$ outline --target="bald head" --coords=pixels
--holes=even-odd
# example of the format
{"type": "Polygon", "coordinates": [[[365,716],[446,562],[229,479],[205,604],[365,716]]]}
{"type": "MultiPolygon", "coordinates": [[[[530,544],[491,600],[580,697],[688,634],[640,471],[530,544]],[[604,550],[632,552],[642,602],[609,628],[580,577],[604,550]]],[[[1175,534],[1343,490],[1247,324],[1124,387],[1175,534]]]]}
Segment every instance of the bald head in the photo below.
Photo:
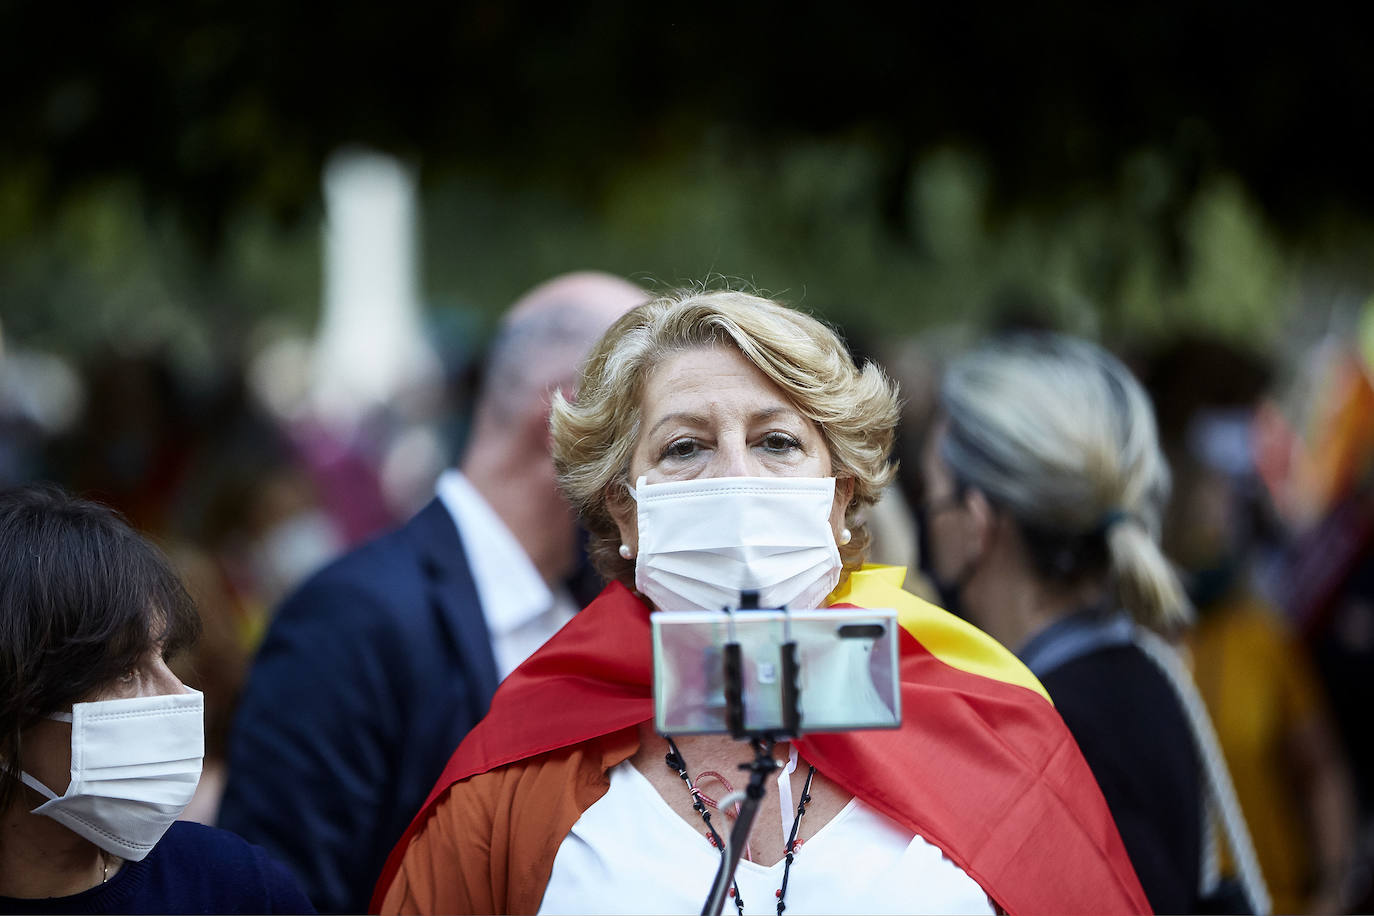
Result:
{"type": "Polygon", "coordinates": [[[597,271],[578,271],[557,276],[538,285],[527,292],[511,306],[503,320],[503,325],[513,324],[547,311],[576,310],[585,315],[589,324],[598,325],[594,339],[628,310],[646,301],[650,296],[645,290],[615,275],[597,271]]]}
{"type": "Polygon", "coordinates": [[[589,349],[622,314],[650,298],[646,291],[619,277],[598,271],[578,271],[554,277],[525,293],[505,314],[490,347],[476,410],[478,437],[488,428],[507,426],[532,409],[543,410],[553,387],[570,390],[589,349]]]}
{"type": "Polygon", "coordinates": [[[575,516],[559,490],[549,446],[548,415],[552,389],[573,392],[581,366],[592,346],[621,315],[650,298],[646,292],[620,278],[599,272],[578,272],[558,276],[530,290],[508,310],[490,346],[475,411],[473,430],[459,467],[513,534],[548,584],[557,583],[572,570],[577,554],[575,516]]]}

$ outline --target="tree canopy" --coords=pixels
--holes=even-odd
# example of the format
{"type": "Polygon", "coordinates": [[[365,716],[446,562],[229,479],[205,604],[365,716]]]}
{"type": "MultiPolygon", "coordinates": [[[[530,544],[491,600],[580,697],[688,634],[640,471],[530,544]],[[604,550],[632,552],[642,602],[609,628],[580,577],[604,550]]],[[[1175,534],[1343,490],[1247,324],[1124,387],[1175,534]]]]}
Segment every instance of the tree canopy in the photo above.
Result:
{"type": "MultiPolygon", "coordinates": [[[[0,1],[0,120],[0,295],[36,329],[87,308],[94,289],[122,283],[127,300],[188,302],[210,316],[227,301],[264,312],[309,300],[317,265],[281,267],[284,252],[311,260],[323,162],[344,143],[392,151],[419,167],[430,225],[488,259],[427,266],[435,294],[503,300],[539,271],[583,263],[662,274],[744,270],[771,283],[802,283],[825,308],[853,297],[901,310],[900,288],[919,290],[937,317],[1013,278],[1036,273],[1055,296],[1085,297],[1127,316],[1158,300],[1183,317],[1219,295],[1242,303],[1229,320],[1243,326],[1287,284],[1287,250],[1348,244],[1374,224],[1374,59],[1368,10],[1357,6],[1212,4],[632,4],[597,0],[571,5],[489,0],[444,4],[384,4],[347,0],[324,6],[251,0],[83,5],[0,1]],[[487,219],[475,227],[442,210],[443,200],[487,219]],[[157,263],[156,280],[126,277],[142,262],[157,263]],[[821,259],[834,281],[807,275],[821,259]]],[[[105,308],[106,324],[121,326],[126,313],[105,308]]]]}
{"type": "Polygon", "coordinates": [[[247,200],[289,217],[315,199],[322,159],[342,142],[363,142],[422,161],[427,172],[473,164],[555,176],[572,187],[602,178],[636,157],[722,123],[746,128],[762,140],[862,129],[883,149],[895,195],[915,150],[952,141],[985,151],[998,201],[1038,198],[1112,179],[1121,158],[1146,145],[1163,149],[1189,178],[1218,167],[1238,174],[1282,225],[1299,227],[1332,208],[1374,211],[1370,134],[1374,79],[1368,14],[1357,6],[1153,3],[951,4],[629,4],[598,0],[570,5],[488,0],[446,4],[384,4],[347,0],[325,6],[252,0],[82,5],[13,0],[0,6],[5,143],[0,150],[0,169],[21,172],[51,196],[110,173],[134,176],[152,199],[177,209],[209,244],[217,242],[231,212],[247,200]]]}

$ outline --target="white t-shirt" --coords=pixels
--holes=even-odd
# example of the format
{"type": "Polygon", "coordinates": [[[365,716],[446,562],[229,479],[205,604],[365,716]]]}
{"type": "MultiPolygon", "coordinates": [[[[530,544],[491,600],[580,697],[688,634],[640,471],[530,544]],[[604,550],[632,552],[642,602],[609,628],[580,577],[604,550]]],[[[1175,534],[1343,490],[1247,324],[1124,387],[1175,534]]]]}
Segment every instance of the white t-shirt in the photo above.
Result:
{"type": "MultiPolygon", "coordinates": [[[[581,815],[559,847],[539,914],[696,914],[702,910],[720,862],[720,853],[705,839],[705,828],[696,829],[677,814],[628,760],[611,769],[609,791],[581,815]]],[[[992,903],[980,886],[932,845],[855,798],[803,845],[794,858],[785,902],[787,914],[823,914],[994,913],[992,903]]],[[[735,877],[748,914],[775,914],[785,861],[767,867],[741,859],[735,877]]],[[[722,916],[735,916],[735,902],[727,897],[722,916]]],[[[718,830],[730,821],[717,816],[718,830]]]]}

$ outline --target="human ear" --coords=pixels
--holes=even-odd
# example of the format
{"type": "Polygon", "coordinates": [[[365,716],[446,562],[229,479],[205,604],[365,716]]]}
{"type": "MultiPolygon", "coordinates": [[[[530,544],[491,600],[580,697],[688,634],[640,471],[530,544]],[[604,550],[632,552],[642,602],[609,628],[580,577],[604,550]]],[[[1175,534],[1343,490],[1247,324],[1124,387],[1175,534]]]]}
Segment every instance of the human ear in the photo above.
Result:
{"type": "Polygon", "coordinates": [[[969,487],[962,498],[967,512],[968,523],[966,527],[966,546],[977,555],[984,553],[991,543],[997,519],[997,513],[995,508],[982,491],[969,487]]]}
{"type": "Polygon", "coordinates": [[[845,475],[835,477],[835,494],[830,519],[832,527],[838,538],[840,532],[846,527],[848,509],[852,502],[855,488],[855,481],[853,477],[845,475]]]}
{"type": "Polygon", "coordinates": [[[629,493],[623,482],[617,481],[607,486],[605,492],[605,505],[620,533],[621,544],[629,548],[631,558],[638,554],[637,503],[629,493]]]}

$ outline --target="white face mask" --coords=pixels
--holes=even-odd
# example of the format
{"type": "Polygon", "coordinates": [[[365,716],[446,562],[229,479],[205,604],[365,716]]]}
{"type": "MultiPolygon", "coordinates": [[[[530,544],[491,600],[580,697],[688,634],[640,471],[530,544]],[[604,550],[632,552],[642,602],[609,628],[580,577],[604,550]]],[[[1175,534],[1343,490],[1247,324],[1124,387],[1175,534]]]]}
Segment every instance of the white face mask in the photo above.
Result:
{"type": "Polygon", "coordinates": [[[204,699],[202,693],[188,688],[184,694],[109,700],[74,704],[72,714],[57,714],[50,718],[72,722],[71,781],[65,794],[60,797],[28,773],[21,773],[22,782],[51,800],[31,811],[50,817],[107,852],[132,861],[142,860],[191,801],[199,780],[204,752],[204,699]]]}
{"type": "Polygon", "coordinates": [[[838,585],[841,563],[830,521],[835,491],[835,478],[744,477],[699,479],[647,485],[642,475],[630,491],[637,501],[638,539],[635,585],[661,610],[737,608],[742,590],[759,591],[761,607],[815,608],[838,585]]]}

